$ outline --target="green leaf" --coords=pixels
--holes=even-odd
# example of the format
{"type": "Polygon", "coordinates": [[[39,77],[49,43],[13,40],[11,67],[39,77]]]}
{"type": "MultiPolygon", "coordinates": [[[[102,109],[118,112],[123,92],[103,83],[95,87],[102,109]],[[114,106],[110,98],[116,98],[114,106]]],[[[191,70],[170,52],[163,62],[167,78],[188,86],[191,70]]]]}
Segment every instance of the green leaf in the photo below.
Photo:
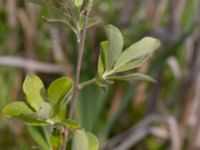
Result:
{"type": "Polygon", "coordinates": [[[99,143],[97,137],[92,134],[93,133],[87,132],[86,133],[88,139],[89,145],[88,150],[98,150],[99,147],[99,143]]]}
{"type": "Polygon", "coordinates": [[[38,117],[31,114],[32,115],[22,115],[15,117],[17,118],[24,122],[26,125],[35,126],[43,126],[48,124],[46,121],[39,118],[38,117]]]}
{"type": "Polygon", "coordinates": [[[83,130],[76,130],[75,134],[74,132],[73,143],[73,148],[72,150],[98,150],[99,146],[98,139],[92,134],[88,132],[86,132],[83,130]]]}
{"type": "Polygon", "coordinates": [[[34,140],[39,144],[37,145],[40,145],[42,149],[43,150],[50,150],[50,147],[45,137],[44,132],[42,127],[31,127],[29,126],[28,128],[29,132],[34,140]]]}
{"type": "Polygon", "coordinates": [[[54,112],[52,113],[54,113],[50,120],[52,120],[54,122],[59,122],[66,118],[67,113],[67,109],[66,105],[61,105],[63,106],[56,107],[54,108],[54,112]]]}
{"type": "Polygon", "coordinates": [[[58,25],[64,28],[68,27],[75,33],[77,33],[76,28],[70,23],[69,22],[62,19],[56,19],[58,18],[54,19],[56,18],[51,18],[43,17],[44,20],[49,23],[58,25]]]}
{"type": "Polygon", "coordinates": [[[109,45],[108,52],[106,60],[107,62],[106,69],[107,71],[111,70],[115,62],[118,58],[120,55],[122,51],[123,45],[124,44],[123,37],[121,33],[118,28],[117,28],[112,25],[108,25],[107,27],[106,25],[105,31],[106,29],[106,34],[108,39],[109,45]]]}
{"type": "Polygon", "coordinates": [[[142,65],[147,59],[148,57],[149,59],[149,56],[145,56],[145,57],[133,60],[134,61],[129,62],[126,64],[120,67],[114,71],[115,73],[119,72],[123,72],[131,70],[136,68],[142,65]]]}
{"type": "Polygon", "coordinates": [[[73,86],[73,82],[71,78],[66,77],[62,77],[62,78],[57,79],[51,83],[48,89],[48,99],[50,103],[54,106],[57,104],[61,104],[61,102],[63,102],[70,94],[72,90],[73,86]]]}
{"type": "Polygon", "coordinates": [[[50,137],[50,144],[52,148],[59,148],[62,144],[63,139],[61,134],[60,131],[61,130],[57,130],[59,129],[54,128],[52,133],[50,137]]]}
{"type": "Polygon", "coordinates": [[[72,130],[79,129],[80,128],[80,124],[76,121],[74,120],[66,119],[61,122],[66,125],[68,129],[72,130]]]}
{"type": "Polygon", "coordinates": [[[32,109],[28,107],[28,105],[23,102],[14,102],[9,104],[3,109],[3,113],[7,116],[10,117],[14,117],[19,119],[25,123],[25,124],[30,125],[45,125],[47,124],[46,121],[41,119],[34,115],[35,113],[32,109]]]}
{"type": "Polygon", "coordinates": [[[131,74],[118,76],[117,75],[115,76],[109,76],[108,79],[117,80],[124,80],[128,81],[139,80],[144,80],[152,82],[156,82],[154,79],[147,75],[146,75],[139,73],[135,73],[131,74]]]}
{"type": "Polygon", "coordinates": [[[66,77],[62,77],[62,78],[57,79],[51,83],[48,89],[48,99],[50,103],[51,103],[53,107],[53,111],[51,119],[55,122],[58,122],[64,119],[66,115],[66,106],[67,102],[70,98],[70,96],[73,86],[73,80],[72,82],[71,78],[66,77]]]}
{"type": "Polygon", "coordinates": [[[33,112],[26,103],[22,102],[13,102],[9,104],[3,109],[3,113],[8,116],[11,117],[16,117],[22,115],[32,114],[33,112]]]}
{"type": "Polygon", "coordinates": [[[52,111],[52,105],[51,107],[50,103],[46,102],[43,102],[41,105],[39,110],[35,113],[34,112],[34,116],[38,117],[36,118],[44,119],[48,119],[52,111]]]}
{"type": "Polygon", "coordinates": [[[103,74],[106,68],[107,61],[106,60],[108,48],[109,44],[108,41],[104,41],[102,42],[101,43],[101,50],[98,60],[98,72],[99,74],[103,74]]]}
{"type": "Polygon", "coordinates": [[[89,144],[87,136],[84,130],[76,130],[76,131],[73,136],[73,141],[72,150],[88,150],[89,144]]]}
{"type": "Polygon", "coordinates": [[[43,102],[46,95],[45,90],[43,83],[40,79],[40,78],[35,75],[28,75],[28,77],[27,75],[23,84],[23,90],[26,95],[27,99],[27,101],[31,107],[35,109],[37,111],[39,110],[41,105],[43,102]]]}
{"type": "Polygon", "coordinates": [[[160,45],[160,41],[157,39],[150,37],[146,37],[141,40],[135,43],[129,47],[129,48],[122,52],[122,53],[119,57],[114,65],[114,70],[116,70],[124,65],[129,62],[135,59],[143,58],[148,55],[151,55],[160,45]]]}

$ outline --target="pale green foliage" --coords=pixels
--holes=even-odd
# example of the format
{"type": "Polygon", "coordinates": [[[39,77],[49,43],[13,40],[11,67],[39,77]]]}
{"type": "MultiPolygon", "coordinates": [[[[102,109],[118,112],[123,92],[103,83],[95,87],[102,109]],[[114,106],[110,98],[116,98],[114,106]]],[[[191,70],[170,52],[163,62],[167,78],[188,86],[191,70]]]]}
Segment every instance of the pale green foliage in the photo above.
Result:
{"type": "MultiPolygon", "coordinates": [[[[106,71],[110,71],[111,70],[113,66],[115,61],[117,60],[121,53],[123,48],[123,37],[121,33],[118,28],[115,27],[111,25],[107,25],[105,29],[107,37],[108,37],[108,48],[107,52],[106,61],[107,63],[105,67],[106,67],[106,71]]],[[[107,49],[105,46],[104,49],[107,49]]]]}
{"type": "Polygon", "coordinates": [[[92,134],[88,132],[86,132],[83,130],[76,130],[73,137],[73,146],[72,150],[98,150],[98,146],[99,146],[97,138],[92,134]]]}
{"type": "Polygon", "coordinates": [[[82,130],[78,130],[74,133],[73,138],[73,146],[72,150],[80,150],[80,149],[84,150],[88,150],[88,142],[87,137],[85,133],[86,132],[82,130]]]}
{"type": "Polygon", "coordinates": [[[114,69],[118,68],[128,63],[133,60],[137,59],[141,59],[142,57],[142,59],[146,56],[151,55],[160,45],[160,41],[154,38],[150,37],[146,37],[141,40],[135,43],[125,50],[120,56],[116,62],[114,66],[114,69]]]}
{"type": "Polygon", "coordinates": [[[129,81],[136,80],[140,80],[155,81],[150,77],[146,75],[139,73],[135,73],[133,69],[134,69],[142,65],[148,57],[152,55],[154,51],[158,49],[160,45],[160,41],[157,39],[150,37],[146,37],[139,41],[133,44],[128,48],[123,51],[122,52],[123,44],[123,39],[122,35],[119,30],[115,27],[109,24],[106,28],[106,33],[109,41],[105,41],[101,43],[101,52],[99,56],[98,65],[98,72],[95,78],[98,85],[102,87],[106,87],[107,84],[113,83],[114,80],[125,80],[129,81]]]}
{"type": "Polygon", "coordinates": [[[3,113],[10,117],[13,116],[17,116],[15,117],[22,115],[28,114],[32,114],[33,113],[33,109],[32,111],[24,102],[15,102],[11,103],[8,105],[3,109],[3,113]]]}
{"type": "Polygon", "coordinates": [[[14,117],[19,119],[25,122],[26,124],[31,125],[45,125],[46,123],[45,121],[38,117],[38,116],[26,103],[19,101],[21,102],[14,102],[9,104],[3,109],[3,113],[7,116],[10,117],[14,117]]]}
{"type": "Polygon", "coordinates": [[[63,77],[58,79],[57,79],[51,83],[48,89],[48,100],[53,106],[59,103],[61,103],[61,101],[66,99],[69,95],[69,93],[70,93],[72,89],[73,83],[71,79],[67,77],[63,77]]]}
{"type": "MultiPolygon", "coordinates": [[[[98,150],[99,146],[98,139],[93,134],[81,129],[80,125],[76,120],[66,119],[67,111],[67,105],[72,96],[72,91],[74,87],[72,79],[65,77],[59,78],[52,82],[46,91],[43,83],[37,75],[28,75],[23,84],[23,90],[26,96],[27,103],[23,102],[14,102],[6,106],[3,111],[5,115],[20,119],[25,123],[29,125],[36,126],[48,125],[50,129],[48,136],[48,140],[46,141],[37,128],[29,128],[32,136],[43,149],[58,148],[63,144],[63,127],[66,127],[72,134],[72,150],[98,150]]],[[[101,87],[105,87],[117,80],[133,81],[134,80],[145,80],[155,82],[151,77],[140,73],[136,73],[133,69],[134,69],[142,65],[160,45],[159,40],[151,37],[146,37],[133,44],[127,49],[123,50],[124,44],[124,40],[120,30],[112,25],[107,25],[105,29],[108,40],[101,43],[101,50],[98,61],[98,70],[96,75],[90,84],[94,81],[101,87]]],[[[44,17],[45,21],[58,24],[65,28],[68,27],[76,34],[78,43],[80,40],[80,34],[84,27],[89,28],[97,22],[89,18],[88,22],[85,25],[86,12],[90,11],[93,0],[84,1],[84,0],[63,1],[45,0],[27,0],[27,1],[39,4],[50,10],[50,18],[44,17]]]]}
{"type": "MultiPolygon", "coordinates": [[[[27,98],[27,104],[23,102],[14,102],[5,107],[3,111],[7,116],[11,117],[15,117],[22,120],[25,123],[29,125],[49,125],[53,127],[53,131],[49,136],[49,140],[51,147],[55,148],[59,148],[63,142],[60,126],[66,126],[73,134],[73,150],[98,150],[99,145],[97,139],[94,135],[90,133],[80,129],[79,123],[74,120],[65,119],[67,111],[67,106],[68,102],[71,98],[73,87],[73,82],[70,78],[66,77],[59,78],[52,82],[48,88],[47,95],[43,83],[38,76],[34,75],[28,75],[25,80],[23,84],[23,90],[27,98]]],[[[159,40],[150,37],[146,37],[139,41],[135,43],[128,48],[123,51],[123,37],[120,31],[115,27],[109,24],[106,28],[106,32],[108,40],[101,43],[101,52],[99,56],[98,65],[98,71],[95,80],[98,85],[102,87],[106,87],[107,85],[112,83],[116,80],[123,80],[127,81],[140,80],[144,80],[148,81],[155,82],[151,77],[140,73],[137,73],[133,70],[143,64],[147,59],[160,45],[159,40]]],[[[38,132],[34,136],[39,136],[38,132]]]]}
{"type": "Polygon", "coordinates": [[[97,136],[95,136],[89,132],[86,132],[87,137],[88,141],[88,146],[89,144],[88,150],[98,150],[99,145],[98,140],[96,137],[97,136]]]}
{"type": "Polygon", "coordinates": [[[73,88],[73,83],[71,79],[67,77],[64,77],[57,79],[51,83],[49,87],[47,92],[48,94],[48,100],[51,104],[53,108],[52,119],[52,120],[57,122],[64,119],[66,115],[66,109],[67,101],[69,101],[70,95],[73,88]]]}
{"type": "Polygon", "coordinates": [[[28,75],[25,80],[23,84],[23,89],[25,94],[26,94],[28,105],[26,103],[22,102],[14,102],[6,106],[3,111],[5,115],[18,118],[25,122],[26,124],[35,125],[44,125],[50,123],[50,124],[54,124],[61,121],[65,118],[66,112],[66,101],[70,95],[73,87],[73,83],[71,79],[66,77],[63,77],[56,80],[49,86],[48,91],[48,98],[47,98],[45,89],[43,83],[40,79],[40,78],[35,75],[28,75]]]}
{"type": "Polygon", "coordinates": [[[46,120],[44,119],[48,119],[52,111],[52,105],[51,107],[50,103],[43,101],[41,105],[40,104],[40,109],[33,114],[36,116],[38,116],[36,117],[46,120]]]}
{"type": "Polygon", "coordinates": [[[40,78],[34,75],[30,75],[26,77],[25,80],[23,84],[23,90],[26,95],[27,99],[27,101],[32,108],[35,108],[33,109],[37,111],[39,110],[42,103],[45,98],[45,92],[43,83],[40,79],[40,78]]]}
{"type": "Polygon", "coordinates": [[[120,75],[116,76],[108,77],[108,79],[117,80],[126,80],[124,81],[128,80],[126,81],[139,80],[144,80],[152,82],[157,82],[155,80],[150,77],[150,76],[139,73],[132,73],[134,74],[122,75],[124,76],[120,75]]]}
{"type": "Polygon", "coordinates": [[[148,57],[149,59],[149,55],[145,56],[143,57],[145,58],[138,58],[133,60],[128,63],[124,64],[123,66],[119,67],[116,69],[115,68],[115,72],[124,72],[129,70],[134,69],[142,65],[147,59],[148,57]]]}
{"type": "Polygon", "coordinates": [[[106,69],[105,66],[107,66],[107,58],[108,44],[109,44],[108,41],[103,41],[105,42],[101,42],[101,53],[98,60],[98,74],[101,74],[102,75],[106,69]]]}

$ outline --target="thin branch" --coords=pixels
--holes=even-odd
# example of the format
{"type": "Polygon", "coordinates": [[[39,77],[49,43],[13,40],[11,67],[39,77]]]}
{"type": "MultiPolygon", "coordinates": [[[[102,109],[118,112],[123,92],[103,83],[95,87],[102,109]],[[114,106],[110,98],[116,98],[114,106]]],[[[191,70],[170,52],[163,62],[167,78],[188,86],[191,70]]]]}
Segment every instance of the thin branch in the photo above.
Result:
{"type": "Polygon", "coordinates": [[[117,144],[121,143],[120,145],[123,147],[128,144],[130,147],[130,145],[132,146],[133,145],[142,139],[145,135],[149,134],[149,130],[146,130],[146,128],[149,128],[150,124],[154,123],[155,122],[163,121],[163,117],[158,115],[150,115],[145,118],[137,124],[131,128],[124,132],[116,136],[109,140],[106,147],[108,149],[112,149],[112,148],[117,146],[121,147],[117,144]],[[122,138],[124,142],[120,142],[122,141],[122,138]],[[141,133],[139,132],[137,131],[141,131],[141,133]],[[130,138],[131,136],[131,140],[130,138]],[[135,138],[132,138],[133,137],[135,138]]]}
{"type": "MultiPolygon", "coordinates": [[[[83,55],[85,44],[87,30],[87,26],[89,18],[90,11],[91,9],[91,4],[85,11],[85,18],[83,28],[83,32],[79,31],[80,38],[80,42],[78,39],[78,44],[79,48],[78,55],[77,64],[75,76],[74,88],[73,90],[71,103],[70,108],[68,119],[72,119],[75,111],[77,100],[79,93],[79,85],[80,77],[81,67],[83,55]]],[[[65,128],[65,131],[63,139],[64,139],[61,150],[66,150],[67,145],[67,141],[69,132],[67,128],[65,128]]]]}
{"type": "Polygon", "coordinates": [[[120,149],[126,150],[131,148],[137,144],[139,142],[150,134],[163,139],[168,139],[170,138],[172,145],[172,150],[180,150],[180,140],[178,131],[178,127],[177,122],[175,117],[171,116],[153,115],[149,115],[151,116],[148,116],[136,125],[126,131],[115,137],[110,140],[109,141],[107,144],[106,149],[111,150],[109,149],[116,150],[122,150],[120,149]],[[163,123],[167,125],[169,129],[169,131],[168,131],[165,129],[152,127],[154,123],[163,123]]]}
{"type": "Polygon", "coordinates": [[[79,50],[77,62],[77,65],[75,79],[75,87],[73,91],[72,101],[71,103],[69,115],[69,119],[72,119],[73,115],[75,111],[76,101],[77,103],[77,98],[79,94],[79,86],[80,74],[82,61],[83,55],[85,44],[87,30],[86,26],[88,22],[90,12],[90,8],[86,10],[84,23],[83,30],[80,37],[79,50]]]}
{"type": "Polygon", "coordinates": [[[79,84],[79,88],[80,90],[86,87],[95,83],[95,79],[90,79],[92,80],[89,80],[79,84]]]}
{"type": "Polygon", "coordinates": [[[41,62],[29,59],[22,58],[18,57],[6,56],[0,56],[0,66],[14,67],[23,69],[27,70],[30,69],[37,72],[50,73],[54,73],[59,74],[59,73],[63,74],[65,73],[64,68],[64,66],[62,65],[48,64],[50,63],[41,62]]]}

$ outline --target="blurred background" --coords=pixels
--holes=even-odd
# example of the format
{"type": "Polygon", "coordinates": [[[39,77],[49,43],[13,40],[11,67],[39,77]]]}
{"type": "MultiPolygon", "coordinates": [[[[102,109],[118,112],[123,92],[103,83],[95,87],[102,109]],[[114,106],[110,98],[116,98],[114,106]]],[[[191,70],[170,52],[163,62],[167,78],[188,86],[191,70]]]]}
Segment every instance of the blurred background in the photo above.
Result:
{"type": "MultiPolygon", "coordinates": [[[[101,149],[110,150],[190,150],[200,150],[200,41],[200,0],[96,0],[91,15],[95,19],[100,23],[88,29],[85,51],[81,74],[81,81],[90,80],[96,73],[97,67],[97,60],[100,48],[99,43],[106,39],[105,33],[103,27],[107,24],[112,24],[118,27],[122,32],[125,38],[125,47],[126,47],[145,36],[150,36],[155,37],[161,40],[162,45],[152,58],[141,67],[137,71],[151,75],[158,83],[136,82],[132,83],[124,82],[117,82],[109,87],[108,91],[104,91],[95,85],[87,88],[82,91],[79,97],[79,103],[77,107],[77,118],[81,123],[82,127],[98,136],[101,144],[101,149]]],[[[76,37],[70,30],[66,30],[54,25],[50,25],[43,20],[41,16],[48,16],[47,10],[39,6],[33,4],[27,3],[23,0],[0,0],[0,112],[4,106],[12,101],[21,100],[25,99],[22,89],[22,85],[25,75],[29,73],[34,73],[41,77],[47,87],[55,79],[65,75],[73,77],[74,68],[76,67],[77,52],[76,37]]],[[[12,119],[8,119],[0,113],[0,150],[32,150],[47,149],[47,134],[45,128],[35,127],[26,127],[20,121],[12,119]]]]}

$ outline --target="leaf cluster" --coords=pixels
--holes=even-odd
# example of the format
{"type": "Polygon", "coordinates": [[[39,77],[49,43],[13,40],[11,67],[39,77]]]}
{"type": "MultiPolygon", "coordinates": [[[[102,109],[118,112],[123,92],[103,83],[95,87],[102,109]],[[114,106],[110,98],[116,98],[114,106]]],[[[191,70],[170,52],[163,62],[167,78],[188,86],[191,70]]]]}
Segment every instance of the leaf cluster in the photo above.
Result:
{"type": "Polygon", "coordinates": [[[114,80],[123,80],[127,81],[138,80],[145,80],[154,82],[156,81],[149,76],[139,73],[135,72],[135,69],[142,65],[153,53],[154,51],[158,49],[160,45],[160,41],[157,39],[150,37],[146,37],[137,42],[133,44],[129,47],[124,50],[123,51],[124,40],[123,42],[123,37],[119,29],[115,27],[112,25],[108,25],[105,29],[108,40],[106,41],[101,42],[101,52],[99,56],[98,63],[98,72],[95,78],[97,84],[103,87],[106,87],[106,85],[113,83],[114,80]]]}
{"type": "MultiPolygon", "coordinates": [[[[37,75],[27,75],[23,84],[23,90],[26,96],[26,101],[18,101],[8,104],[3,110],[4,114],[10,117],[18,118],[28,125],[35,126],[40,126],[49,125],[52,130],[49,138],[49,142],[52,148],[59,148],[63,142],[63,129],[66,129],[72,132],[73,135],[72,150],[98,150],[98,146],[99,146],[97,138],[92,134],[80,128],[79,123],[74,120],[66,119],[67,113],[67,105],[72,98],[72,93],[74,86],[73,79],[66,77],[61,77],[52,82],[46,90],[42,81],[37,75]]],[[[111,84],[116,80],[123,80],[127,81],[138,80],[145,80],[155,82],[150,76],[135,72],[135,69],[142,65],[153,53],[160,45],[160,41],[151,37],[145,37],[124,50],[124,41],[120,30],[112,25],[107,25],[105,29],[108,40],[101,42],[101,51],[98,60],[98,70],[95,78],[90,81],[85,83],[84,85],[88,85],[94,82],[101,87],[107,87],[107,85],[111,84]]],[[[65,28],[68,27],[77,35],[78,42],[80,39],[80,34],[83,28],[87,28],[95,24],[90,20],[88,24],[84,25],[85,13],[90,9],[93,2],[92,0],[85,1],[83,0],[73,0],[75,1],[67,0],[28,0],[29,2],[33,2],[44,6],[50,10],[50,17],[43,17],[47,22],[59,24],[65,28]]]]}
{"type": "Polygon", "coordinates": [[[52,125],[60,122],[65,119],[66,113],[66,106],[68,101],[69,101],[73,87],[73,82],[70,78],[66,77],[64,77],[57,79],[50,84],[47,91],[46,91],[43,83],[40,78],[35,75],[28,75],[25,79],[25,80],[23,84],[23,90],[26,96],[26,102],[20,101],[18,101],[11,103],[4,108],[3,111],[7,116],[12,117],[18,118],[28,125],[43,125],[52,124],[52,125]]]}

